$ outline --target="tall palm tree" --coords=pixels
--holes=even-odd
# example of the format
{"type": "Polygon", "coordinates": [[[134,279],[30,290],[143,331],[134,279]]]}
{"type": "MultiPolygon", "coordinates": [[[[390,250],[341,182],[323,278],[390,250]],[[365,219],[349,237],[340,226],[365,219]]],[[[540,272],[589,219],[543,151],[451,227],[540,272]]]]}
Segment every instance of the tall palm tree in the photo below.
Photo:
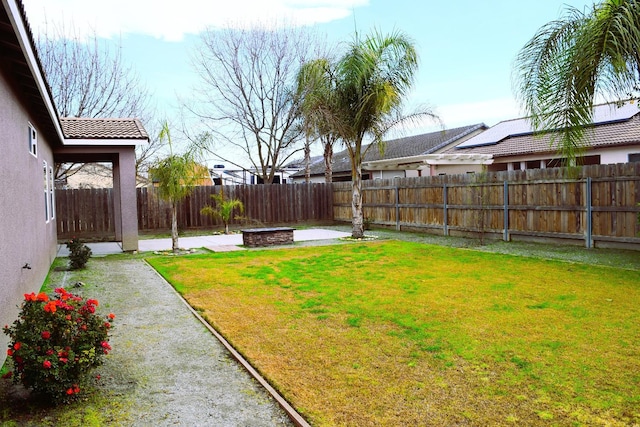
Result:
{"type": "Polygon", "coordinates": [[[320,58],[304,63],[297,74],[296,89],[296,95],[300,101],[301,116],[305,135],[307,142],[305,146],[305,176],[308,183],[309,179],[309,148],[310,140],[319,139],[324,148],[325,178],[326,183],[332,183],[332,165],[333,147],[338,138],[332,130],[330,125],[329,118],[326,113],[331,101],[333,86],[335,81],[332,77],[331,62],[328,58],[320,58]]]}
{"type": "Polygon", "coordinates": [[[585,127],[592,123],[593,106],[600,97],[611,102],[637,97],[640,68],[640,0],[604,0],[597,4],[587,14],[569,7],[565,16],[541,27],[531,40],[520,51],[515,63],[514,84],[518,95],[536,130],[543,131],[559,130],[558,137],[553,141],[568,160],[572,162],[584,146],[583,138],[585,127]]]}
{"type": "Polygon", "coordinates": [[[408,116],[402,116],[402,104],[412,84],[418,68],[417,52],[411,40],[399,31],[383,37],[378,31],[362,40],[356,38],[349,46],[347,51],[337,63],[335,69],[335,89],[331,107],[331,120],[332,128],[345,145],[351,161],[352,195],[352,238],[362,238],[364,233],[362,202],[362,163],[367,149],[377,145],[382,152],[384,148],[383,137],[391,127],[399,123],[423,114],[434,115],[427,111],[419,114],[408,116]],[[373,142],[364,150],[365,138],[373,142]]]}
{"type": "Polygon", "coordinates": [[[171,217],[172,250],[176,253],[179,249],[178,240],[177,215],[177,207],[179,202],[191,193],[196,185],[202,178],[205,168],[196,161],[196,157],[194,151],[188,151],[182,154],[174,154],[172,142],[168,123],[164,122],[161,130],[159,134],[159,140],[162,142],[167,141],[170,153],[167,157],[158,160],[149,168],[149,173],[153,180],[157,185],[160,198],[170,203],[171,217]]]}
{"type": "Polygon", "coordinates": [[[435,115],[427,109],[408,115],[402,115],[402,104],[413,82],[418,66],[417,52],[411,40],[403,33],[395,32],[387,36],[375,32],[362,40],[357,37],[349,44],[346,53],[334,63],[325,59],[308,62],[300,73],[306,73],[306,78],[321,88],[319,92],[323,96],[314,97],[310,107],[321,126],[319,135],[329,135],[345,144],[351,162],[352,194],[352,238],[362,238],[364,233],[362,202],[362,163],[367,150],[374,146],[384,151],[383,136],[394,126],[406,121],[426,116],[437,119],[435,115]]]}

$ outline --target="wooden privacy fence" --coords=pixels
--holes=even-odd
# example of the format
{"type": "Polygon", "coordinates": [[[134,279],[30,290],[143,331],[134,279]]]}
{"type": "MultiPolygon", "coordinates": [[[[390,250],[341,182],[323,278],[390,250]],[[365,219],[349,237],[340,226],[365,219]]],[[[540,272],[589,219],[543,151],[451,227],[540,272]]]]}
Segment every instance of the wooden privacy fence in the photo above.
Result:
{"type": "MultiPolygon", "coordinates": [[[[375,224],[393,226],[397,229],[417,229],[450,235],[482,235],[486,233],[500,236],[507,241],[513,238],[548,238],[581,239],[588,248],[597,243],[603,246],[609,243],[640,244],[638,220],[640,196],[640,162],[615,165],[584,166],[575,177],[567,178],[567,170],[561,168],[460,175],[453,175],[368,181],[363,182],[363,210],[366,221],[375,224]]],[[[351,183],[334,184],[334,220],[339,221],[351,221],[351,183]]]]}
{"type": "MultiPolygon", "coordinates": [[[[243,202],[245,209],[242,220],[233,219],[230,223],[247,225],[332,222],[332,198],[331,187],[323,184],[303,185],[253,185],[223,186],[225,198],[237,198],[243,202]]],[[[58,239],[66,239],[74,236],[86,238],[115,239],[115,230],[113,220],[113,198],[112,189],[74,189],[72,190],[56,190],[56,208],[58,232],[58,239]]],[[[200,214],[200,210],[207,205],[215,205],[210,195],[219,193],[220,186],[195,187],[195,191],[178,205],[178,225],[180,229],[200,229],[222,227],[222,221],[200,214]]],[[[140,232],[167,231],[171,225],[170,209],[169,204],[159,199],[156,188],[137,188],[138,227],[140,232]]]]}
{"type": "MultiPolygon", "coordinates": [[[[450,235],[478,235],[490,234],[508,240],[520,238],[558,238],[583,240],[588,247],[610,243],[640,244],[638,218],[640,195],[640,163],[584,166],[576,177],[566,178],[566,169],[550,169],[368,181],[363,181],[364,215],[369,222],[401,229],[414,229],[450,235]]],[[[301,223],[327,223],[335,221],[351,222],[351,182],[334,184],[258,185],[224,186],[225,197],[241,199],[246,208],[243,221],[233,221],[234,225],[252,226],[301,223]]],[[[111,189],[56,190],[58,238],[63,239],[72,237],[114,239],[113,200],[111,189]]],[[[170,226],[169,204],[160,200],[155,188],[140,188],[138,192],[138,226],[141,233],[169,230],[170,226]]],[[[210,196],[221,189],[217,187],[197,187],[193,194],[179,205],[178,220],[180,229],[209,229],[222,227],[221,221],[200,214],[200,208],[213,203],[210,196]]]]}
{"type": "Polygon", "coordinates": [[[68,239],[73,237],[88,238],[97,238],[115,240],[115,234],[113,192],[111,188],[99,189],[79,189],[55,190],[55,201],[57,228],[58,239],[68,239]]]}

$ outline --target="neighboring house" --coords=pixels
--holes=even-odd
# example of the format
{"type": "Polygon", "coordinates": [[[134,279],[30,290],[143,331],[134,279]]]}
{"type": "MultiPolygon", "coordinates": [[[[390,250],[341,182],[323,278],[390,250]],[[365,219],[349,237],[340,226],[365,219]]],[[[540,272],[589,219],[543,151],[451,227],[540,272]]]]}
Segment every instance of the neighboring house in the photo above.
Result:
{"type": "MultiPolygon", "coordinates": [[[[486,156],[491,159],[487,163],[487,171],[521,170],[562,166],[566,163],[558,151],[557,141],[553,141],[554,133],[535,135],[528,117],[500,122],[483,133],[443,152],[445,156],[486,156]]],[[[594,107],[594,124],[585,130],[584,137],[585,149],[580,155],[580,163],[585,165],[596,164],[610,164],[640,161],[640,109],[635,102],[626,102],[621,104],[603,104],[594,107]]],[[[440,173],[457,173],[454,165],[449,168],[441,168],[440,173]]],[[[478,165],[473,171],[481,171],[482,167],[478,165]]]]}
{"type": "MultiPolygon", "coordinates": [[[[113,188],[113,172],[111,164],[97,163],[86,163],[81,165],[76,165],[69,170],[64,176],[57,178],[55,184],[57,189],[86,189],[109,188],[113,188]]],[[[136,187],[143,187],[148,185],[148,179],[137,174],[136,181],[136,187]]]]}
{"type": "MultiPolygon", "coordinates": [[[[197,179],[194,184],[196,186],[210,186],[215,185],[211,174],[207,166],[200,164],[195,164],[193,174],[197,179]]],[[[156,187],[159,185],[159,181],[150,174],[150,179],[153,186],[156,187]]]]}
{"type": "Polygon", "coordinates": [[[218,164],[209,170],[209,172],[214,185],[242,185],[250,183],[253,175],[246,170],[238,169],[230,169],[222,164],[218,164]]]}
{"type": "MultiPolygon", "coordinates": [[[[65,121],[59,118],[38,57],[21,0],[0,0],[0,151],[0,262],[0,325],[10,324],[17,318],[18,308],[25,294],[39,290],[57,253],[54,177],[54,163],[110,162],[114,169],[114,197],[116,238],[122,242],[123,250],[137,250],[138,238],[135,184],[135,144],[149,140],[141,125],[135,135],[128,133],[122,137],[110,131],[97,136],[91,129],[105,129],[97,119],[77,119],[82,129],[78,132],[73,131],[74,126],[65,128],[65,121]]],[[[117,123],[114,130],[137,126],[136,120],[128,119],[117,123]]],[[[7,348],[7,336],[0,333],[0,348],[7,348]]],[[[0,364],[4,361],[7,352],[1,351],[0,364]]]]}
{"type": "MultiPolygon", "coordinates": [[[[431,174],[429,163],[425,163],[426,158],[469,139],[483,132],[487,127],[482,123],[386,141],[383,152],[376,146],[365,146],[362,151],[367,150],[363,160],[362,169],[363,179],[384,179],[398,177],[414,177],[419,176],[431,174]]],[[[351,162],[347,149],[334,154],[332,164],[332,174],[334,182],[351,181],[351,162]]],[[[311,182],[324,182],[325,165],[323,156],[314,156],[311,163],[311,182]]],[[[299,160],[292,164],[301,169],[291,176],[296,183],[305,182],[304,163],[299,160]]]]}
{"type": "MultiPolygon", "coordinates": [[[[292,183],[293,181],[292,176],[300,170],[297,166],[291,166],[291,164],[287,164],[275,170],[273,179],[272,184],[283,184],[292,183]]],[[[249,184],[264,184],[261,170],[251,168],[246,170],[249,175],[249,184]]],[[[271,168],[267,168],[267,173],[270,173],[271,168]]]]}

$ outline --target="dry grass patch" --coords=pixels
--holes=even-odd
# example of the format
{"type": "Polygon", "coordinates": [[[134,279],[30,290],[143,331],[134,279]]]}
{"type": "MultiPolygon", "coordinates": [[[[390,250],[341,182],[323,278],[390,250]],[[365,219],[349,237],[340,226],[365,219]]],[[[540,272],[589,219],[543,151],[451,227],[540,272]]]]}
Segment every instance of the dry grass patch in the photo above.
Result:
{"type": "Polygon", "coordinates": [[[314,425],[549,425],[627,425],[640,422],[640,272],[634,271],[495,254],[405,242],[389,241],[335,246],[211,254],[174,258],[152,258],[148,260],[240,351],[314,425]]]}

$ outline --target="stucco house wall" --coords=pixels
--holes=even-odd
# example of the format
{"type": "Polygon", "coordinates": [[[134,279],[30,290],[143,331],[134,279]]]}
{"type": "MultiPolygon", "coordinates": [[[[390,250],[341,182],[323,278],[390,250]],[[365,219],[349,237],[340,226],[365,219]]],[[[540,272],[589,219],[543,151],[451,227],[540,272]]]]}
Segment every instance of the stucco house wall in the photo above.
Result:
{"type": "MultiPolygon", "coordinates": [[[[51,93],[40,64],[21,0],[0,0],[0,326],[11,324],[17,317],[23,294],[39,291],[57,252],[57,243],[55,211],[54,172],[55,162],[112,162],[114,174],[114,221],[116,225],[116,239],[121,242],[123,251],[135,251],[138,247],[135,178],[135,145],[148,141],[148,135],[139,120],[134,118],[113,119],[61,118],[56,111],[51,93]]],[[[8,341],[6,335],[0,333],[0,366],[4,363],[8,341]]]]}
{"type": "MultiPolygon", "coordinates": [[[[55,257],[57,249],[56,230],[55,221],[49,216],[45,218],[45,185],[43,162],[46,162],[48,168],[53,166],[53,156],[50,144],[43,132],[38,132],[40,122],[30,114],[27,102],[18,89],[18,85],[4,71],[0,71],[0,147],[2,154],[0,158],[0,252],[2,256],[2,266],[0,274],[0,326],[11,323],[17,318],[18,310],[16,302],[21,301],[24,293],[37,292],[42,284],[55,257]],[[37,133],[37,148],[35,157],[29,150],[29,124],[33,125],[37,133]]],[[[6,356],[8,337],[0,333],[0,365],[6,356]]]]}

